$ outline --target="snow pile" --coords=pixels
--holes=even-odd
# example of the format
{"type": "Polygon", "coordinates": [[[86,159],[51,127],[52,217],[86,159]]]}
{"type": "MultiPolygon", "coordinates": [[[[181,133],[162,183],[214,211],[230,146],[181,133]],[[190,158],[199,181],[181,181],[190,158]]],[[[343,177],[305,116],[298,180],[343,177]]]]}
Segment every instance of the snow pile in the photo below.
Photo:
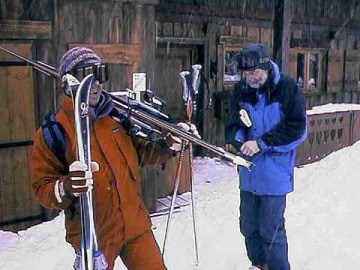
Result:
{"type": "Polygon", "coordinates": [[[335,104],[329,103],[329,104],[318,106],[313,107],[311,110],[307,110],[307,114],[309,115],[314,114],[327,113],[340,112],[349,111],[353,111],[360,110],[360,104],[347,104],[343,103],[335,104]]]}

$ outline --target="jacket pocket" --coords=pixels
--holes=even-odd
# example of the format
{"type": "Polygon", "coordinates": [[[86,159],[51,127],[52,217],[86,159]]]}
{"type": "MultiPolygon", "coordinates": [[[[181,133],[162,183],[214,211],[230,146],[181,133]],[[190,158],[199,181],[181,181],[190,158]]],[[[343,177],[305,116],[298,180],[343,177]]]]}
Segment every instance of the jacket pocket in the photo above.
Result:
{"type": "Polygon", "coordinates": [[[270,158],[272,159],[274,166],[275,167],[277,167],[287,172],[288,173],[290,173],[292,170],[290,162],[291,160],[291,153],[286,153],[274,152],[270,154],[270,158]]]}

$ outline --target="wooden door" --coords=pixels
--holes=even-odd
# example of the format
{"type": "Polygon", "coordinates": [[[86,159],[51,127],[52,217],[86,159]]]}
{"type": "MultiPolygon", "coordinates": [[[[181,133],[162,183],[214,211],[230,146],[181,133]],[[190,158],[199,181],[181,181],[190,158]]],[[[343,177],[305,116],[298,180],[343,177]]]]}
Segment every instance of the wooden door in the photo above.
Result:
{"type": "Polygon", "coordinates": [[[171,117],[173,121],[185,120],[185,105],[182,97],[183,95],[183,90],[180,76],[180,72],[187,70],[190,71],[191,67],[194,63],[195,59],[196,51],[194,47],[161,47],[156,49],[156,57],[155,76],[154,89],[157,95],[167,102],[167,107],[166,111],[171,117]]]}
{"type": "MultiPolygon", "coordinates": [[[[0,229],[16,231],[28,227],[35,220],[39,220],[41,213],[40,207],[31,191],[29,175],[29,157],[34,134],[36,126],[35,121],[34,83],[33,78],[33,68],[18,59],[4,52],[0,52],[0,158],[0,229]]],[[[1,44],[1,45],[26,57],[32,58],[32,48],[31,44],[1,44]]]]}
{"type": "MultiPolygon", "coordinates": [[[[157,47],[156,52],[155,79],[153,91],[155,91],[156,95],[167,102],[167,106],[165,112],[171,116],[171,122],[175,123],[186,120],[185,105],[182,96],[184,94],[180,77],[180,72],[186,70],[190,71],[192,65],[197,64],[197,47],[191,45],[184,47],[179,46],[165,47],[157,47]]],[[[150,212],[156,212],[156,199],[172,194],[178,166],[179,162],[179,156],[168,161],[165,166],[147,166],[142,169],[142,191],[144,200],[150,212]]],[[[180,194],[191,190],[189,156],[189,152],[186,151],[184,157],[180,179],[179,192],[180,194]]]]}

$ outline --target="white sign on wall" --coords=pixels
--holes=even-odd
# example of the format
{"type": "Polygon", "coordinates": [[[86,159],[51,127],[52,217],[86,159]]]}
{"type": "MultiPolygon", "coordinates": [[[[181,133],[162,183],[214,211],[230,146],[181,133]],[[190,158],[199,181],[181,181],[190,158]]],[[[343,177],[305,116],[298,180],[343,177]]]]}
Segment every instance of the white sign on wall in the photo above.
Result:
{"type": "Polygon", "coordinates": [[[141,92],[146,91],[146,73],[133,73],[133,91],[135,92],[136,96],[136,100],[140,101],[141,92]]]}

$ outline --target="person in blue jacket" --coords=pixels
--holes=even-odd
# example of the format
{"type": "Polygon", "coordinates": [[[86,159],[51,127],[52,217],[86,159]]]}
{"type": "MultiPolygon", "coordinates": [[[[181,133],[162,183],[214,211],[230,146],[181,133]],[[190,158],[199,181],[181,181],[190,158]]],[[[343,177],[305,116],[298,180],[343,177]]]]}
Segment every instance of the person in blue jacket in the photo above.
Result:
{"type": "Polygon", "coordinates": [[[250,44],[237,54],[238,69],[243,73],[243,79],[235,85],[230,113],[225,132],[227,150],[232,150],[255,164],[250,170],[239,167],[240,189],[240,230],[244,236],[248,257],[252,264],[250,269],[289,270],[290,266],[288,259],[288,246],[285,225],[284,214],[286,206],[286,195],[294,190],[294,167],[296,163],[296,148],[305,140],[307,133],[306,108],[304,96],[294,80],[290,77],[280,72],[278,67],[269,57],[269,48],[262,44],[250,44]]]}

